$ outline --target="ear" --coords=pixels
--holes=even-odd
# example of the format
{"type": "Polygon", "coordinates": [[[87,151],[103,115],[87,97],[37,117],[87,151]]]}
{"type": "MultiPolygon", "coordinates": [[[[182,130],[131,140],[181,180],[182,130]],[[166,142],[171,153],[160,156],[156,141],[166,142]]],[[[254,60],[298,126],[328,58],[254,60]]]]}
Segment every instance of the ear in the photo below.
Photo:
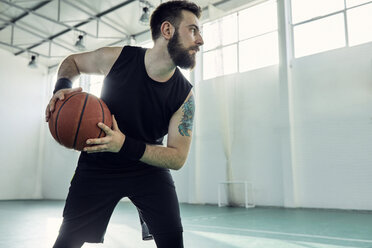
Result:
{"type": "Polygon", "coordinates": [[[168,21],[164,21],[161,26],[161,33],[163,37],[167,40],[171,39],[172,38],[175,31],[175,29],[173,25],[169,22],[168,21]]]}

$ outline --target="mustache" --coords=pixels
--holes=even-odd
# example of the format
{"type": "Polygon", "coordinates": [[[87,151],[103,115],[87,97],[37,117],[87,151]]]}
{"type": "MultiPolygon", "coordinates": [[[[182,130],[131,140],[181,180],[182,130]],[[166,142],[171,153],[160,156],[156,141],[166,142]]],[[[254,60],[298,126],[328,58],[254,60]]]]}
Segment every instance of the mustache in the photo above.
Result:
{"type": "Polygon", "coordinates": [[[194,50],[198,52],[199,52],[199,47],[197,46],[193,46],[188,49],[190,50],[194,50]]]}

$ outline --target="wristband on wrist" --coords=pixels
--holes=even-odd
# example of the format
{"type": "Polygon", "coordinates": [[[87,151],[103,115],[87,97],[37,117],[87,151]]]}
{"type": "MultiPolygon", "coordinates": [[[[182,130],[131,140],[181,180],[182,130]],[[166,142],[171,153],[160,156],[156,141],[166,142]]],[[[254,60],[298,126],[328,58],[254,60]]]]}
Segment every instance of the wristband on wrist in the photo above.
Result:
{"type": "Polygon", "coordinates": [[[70,79],[66,78],[61,78],[59,79],[58,79],[55,85],[55,90],[54,88],[53,94],[55,94],[58,90],[68,88],[72,88],[72,81],[70,79]]]}
{"type": "Polygon", "coordinates": [[[136,140],[127,136],[126,135],[124,143],[122,147],[119,152],[121,154],[124,156],[133,160],[138,160],[142,157],[144,153],[146,148],[146,144],[142,142],[136,140]]]}

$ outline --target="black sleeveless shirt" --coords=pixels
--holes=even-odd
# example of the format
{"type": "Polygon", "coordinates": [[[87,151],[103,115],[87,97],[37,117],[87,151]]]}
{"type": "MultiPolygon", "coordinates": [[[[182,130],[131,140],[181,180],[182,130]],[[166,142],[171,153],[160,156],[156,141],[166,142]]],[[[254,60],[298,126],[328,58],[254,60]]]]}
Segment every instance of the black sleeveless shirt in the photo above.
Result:
{"type": "MultiPolygon", "coordinates": [[[[164,136],[168,133],[168,128],[170,120],[173,115],[183,104],[191,90],[192,86],[182,74],[178,68],[170,79],[166,82],[158,82],[151,79],[148,75],[145,68],[144,60],[146,49],[138,47],[129,46],[125,46],[105,79],[101,95],[101,99],[105,102],[117,121],[119,129],[127,136],[148,144],[162,145],[164,136]]],[[[79,159],[78,170],[89,172],[124,174],[138,173],[162,169],[139,161],[134,161],[124,157],[121,154],[108,152],[90,154],[82,152],[79,159]]]]}

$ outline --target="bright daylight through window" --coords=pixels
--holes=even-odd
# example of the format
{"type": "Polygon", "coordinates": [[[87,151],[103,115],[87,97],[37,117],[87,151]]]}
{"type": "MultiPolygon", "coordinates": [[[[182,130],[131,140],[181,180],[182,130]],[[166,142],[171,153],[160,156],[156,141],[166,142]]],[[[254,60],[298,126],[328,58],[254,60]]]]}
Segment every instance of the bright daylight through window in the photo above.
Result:
{"type": "Polygon", "coordinates": [[[296,58],[347,46],[352,46],[372,41],[372,1],[360,0],[329,0],[325,1],[321,0],[291,0],[292,16],[292,20],[294,39],[294,52],[296,58]]]}
{"type": "Polygon", "coordinates": [[[277,5],[276,1],[267,1],[262,3],[207,23],[203,24],[203,36],[205,43],[203,47],[203,78],[204,80],[233,73],[248,71],[272,65],[277,64],[279,60],[278,56],[277,9],[277,5]]]}

